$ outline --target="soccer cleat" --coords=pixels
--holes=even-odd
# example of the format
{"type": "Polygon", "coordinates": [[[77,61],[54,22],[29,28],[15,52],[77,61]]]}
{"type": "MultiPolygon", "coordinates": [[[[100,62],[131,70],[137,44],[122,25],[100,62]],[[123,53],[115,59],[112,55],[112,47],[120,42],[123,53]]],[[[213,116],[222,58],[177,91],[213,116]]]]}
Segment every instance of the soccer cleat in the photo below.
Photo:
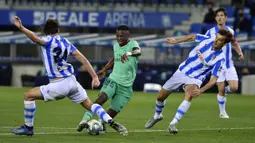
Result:
{"type": "Polygon", "coordinates": [[[229,119],[229,117],[227,113],[226,112],[224,113],[220,113],[219,117],[221,118],[228,119],[229,119]]]}
{"type": "Polygon", "coordinates": [[[33,127],[32,129],[28,129],[25,125],[22,125],[21,127],[13,129],[11,129],[11,133],[15,134],[16,135],[23,135],[32,136],[34,133],[33,127]]]}
{"type": "Polygon", "coordinates": [[[178,129],[176,128],[176,124],[170,124],[168,128],[168,132],[172,134],[177,134],[178,133],[178,129]]]}
{"type": "Polygon", "coordinates": [[[112,128],[118,132],[120,132],[118,133],[124,136],[127,136],[128,135],[128,131],[124,126],[119,123],[112,120],[109,120],[108,123],[112,128]]]}
{"type": "Polygon", "coordinates": [[[162,120],[163,120],[163,116],[161,116],[157,119],[154,119],[154,117],[151,117],[153,118],[146,122],[148,123],[145,124],[145,128],[148,129],[152,127],[158,122],[162,120]]]}
{"type": "Polygon", "coordinates": [[[81,121],[78,126],[77,129],[78,132],[81,132],[85,127],[87,129],[89,126],[87,122],[85,121],[81,121]]]}

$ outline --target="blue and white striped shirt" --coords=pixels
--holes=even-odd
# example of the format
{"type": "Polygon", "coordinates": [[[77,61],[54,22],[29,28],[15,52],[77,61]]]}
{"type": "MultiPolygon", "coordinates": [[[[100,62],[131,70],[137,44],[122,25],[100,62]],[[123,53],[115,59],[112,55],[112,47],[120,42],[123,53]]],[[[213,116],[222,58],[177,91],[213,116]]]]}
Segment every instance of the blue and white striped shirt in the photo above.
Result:
{"type": "MultiPolygon", "coordinates": [[[[232,58],[232,52],[231,43],[228,43],[224,48],[223,46],[223,51],[225,55],[226,59],[224,67],[229,68],[234,65],[232,58]]],[[[217,25],[216,27],[214,27],[208,30],[205,35],[210,37],[215,38],[219,31],[219,29],[217,25]]],[[[227,26],[226,25],[226,30],[229,30],[234,36],[235,38],[235,35],[234,30],[227,26]]]]}
{"type": "Polygon", "coordinates": [[[225,56],[223,52],[223,50],[218,50],[216,51],[212,50],[212,46],[214,42],[215,38],[211,38],[208,36],[197,34],[195,40],[200,43],[189,53],[189,57],[182,63],[179,66],[179,70],[187,75],[187,76],[198,79],[202,81],[206,78],[207,75],[211,72],[212,75],[218,77],[220,73],[223,64],[225,60],[225,56]],[[202,55],[205,61],[201,61],[196,51],[197,50],[199,50],[202,55]]]}
{"type": "Polygon", "coordinates": [[[45,45],[40,48],[41,49],[41,53],[45,69],[46,69],[47,75],[49,79],[58,78],[60,77],[61,78],[67,77],[73,74],[74,72],[73,66],[67,62],[67,57],[71,54],[76,50],[76,47],[72,44],[66,39],[58,35],[54,35],[56,36],[50,36],[42,37],[42,41],[43,39],[45,41],[45,45]]]}

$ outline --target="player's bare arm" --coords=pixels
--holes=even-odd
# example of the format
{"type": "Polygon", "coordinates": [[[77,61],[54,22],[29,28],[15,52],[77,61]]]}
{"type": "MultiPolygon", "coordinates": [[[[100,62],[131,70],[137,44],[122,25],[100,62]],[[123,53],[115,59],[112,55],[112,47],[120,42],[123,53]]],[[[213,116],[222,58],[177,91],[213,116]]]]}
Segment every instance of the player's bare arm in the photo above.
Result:
{"type": "Polygon", "coordinates": [[[41,45],[45,45],[45,41],[44,41],[38,37],[35,33],[26,28],[22,25],[22,22],[18,16],[15,16],[12,20],[15,26],[21,30],[25,35],[35,43],[37,43],[41,45]]]}
{"type": "Polygon", "coordinates": [[[239,60],[244,60],[244,56],[241,48],[237,40],[236,41],[236,37],[232,42],[232,44],[235,50],[238,54],[239,56],[239,60]]]}
{"type": "Polygon", "coordinates": [[[128,60],[128,56],[132,56],[137,57],[141,55],[141,51],[140,47],[133,47],[131,52],[128,52],[123,55],[122,54],[121,61],[123,63],[128,60]]]}
{"type": "Polygon", "coordinates": [[[97,74],[100,80],[102,78],[106,75],[106,72],[107,70],[112,68],[114,64],[114,57],[112,57],[109,61],[101,70],[97,72],[97,74]]]}
{"type": "Polygon", "coordinates": [[[169,38],[167,38],[167,43],[171,44],[175,44],[183,42],[187,42],[194,41],[196,37],[196,35],[192,34],[193,35],[189,35],[179,38],[181,39],[175,39],[171,37],[169,38]]]}
{"type": "Polygon", "coordinates": [[[94,87],[98,87],[100,84],[100,82],[97,75],[94,70],[90,63],[85,56],[82,55],[79,51],[80,50],[75,50],[72,54],[73,57],[81,62],[82,64],[87,70],[91,76],[92,78],[92,88],[94,87]]]}
{"type": "Polygon", "coordinates": [[[204,92],[209,89],[213,86],[214,86],[218,78],[215,76],[211,76],[210,80],[206,85],[199,89],[195,89],[195,90],[191,92],[191,96],[195,96],[194,97],[198,96],[204,92]]]}

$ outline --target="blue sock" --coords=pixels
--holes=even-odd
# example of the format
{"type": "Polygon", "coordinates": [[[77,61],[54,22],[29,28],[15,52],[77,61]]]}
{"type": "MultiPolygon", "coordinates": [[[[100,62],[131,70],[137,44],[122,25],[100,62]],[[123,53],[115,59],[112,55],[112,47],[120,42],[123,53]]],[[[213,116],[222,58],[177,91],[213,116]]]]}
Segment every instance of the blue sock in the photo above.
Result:
{"type": "Polygon", "coordinates": [[[93,104],[91,107],[91,111],[95,114],[101,119],[107,123],[108,123],[108,121],[112,119],[102,107],[101,105],[97,104],[93,104]]]}
{"type": "Polygon", "coordinates": [[[25,125],[29,127],[33,127],[34,121],[34,116],[36,109],[35,101],[24,101],[24,113],[25,125]]]}
{"type": "Polygon", "coordinates": [[[156,101],[156,106],[155,110],[154,119],[156,119],[160,118],[161,115],[162,117],[162,113],[164,106],[165,108],[166,100],[162,101],[164,102],[161,102],[157,100],[156,101]]]}
{"type": "Polygon", "coordinates": [[[169,123],[172,124],[177,124],[180,119],[181,121],[181,119],[185,113],[186,113],[189,108],[191,104],[192,103],[186,100],[183,100],[183,101],[179,106],[173,120],[169,123]]]}

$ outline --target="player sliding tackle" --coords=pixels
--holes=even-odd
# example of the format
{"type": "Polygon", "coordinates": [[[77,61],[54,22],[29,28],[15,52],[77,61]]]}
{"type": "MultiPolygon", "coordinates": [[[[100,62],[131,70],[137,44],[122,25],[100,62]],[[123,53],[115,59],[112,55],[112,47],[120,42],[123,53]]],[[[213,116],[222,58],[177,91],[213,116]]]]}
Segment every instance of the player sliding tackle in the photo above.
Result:
{"type": "Polygon", "coordinates": [[[98,87],[100,84],[98,77],[92,67],[88,60],[81,54],[73,44],[69,42],[66,38],[59,36],[59,29],[58,22],[52,19],[48,19],[44,27],[44,32],[47,36],[40,38],[34,33],[23,26],[21,20],[17,16],[13,19],[13,23],[29,38],[34,42],[41,45],[41,52],[45,68],[50,82],[49,84],[34,88],[24,93],[24,112],[25,124],[19,128],[10,130],[12,133],[18,135],[28,135],[32,136],[34,133],[33,125],[34,127],[34,118],[36,107],[35,100],[43,100],[46,102],[63,99],[63,98],[67,97],[75,103],[80,104],[88,110],[90,110],[117,131],[121,134],[126,135],[128,133],[126,128],[120,124],[114,121],[99,104],[93,104],[88,97],[86,92],[76,80],[75,76],[73,75],[74,71],[73,66],[67,62],[67,57],[71,55],[82,63],[83,66],[85,67],[92,77],[92,87],[98,87]]]}
{"type": "Polygon", "coordinates": [[[167,41],[169,43],[174,44],[187,41],[192,41],[196,40],[200,43],[189,53],[189,57],[182,63],[180,65],[178,69],[169,80],[165,83],[160,91],[157,96],[156,103],[156,107],[154,116],[145,124],[145,128],[150,128],[158,122],[163,119],[162,112],[165,106],[166,98],[175,90],[180,86],[184,84],[185,96],[183,102],[179,106],[175,115],[168,128],[169,133],[173,133],[174,134],[178,133],[176,126],[183,116],[188,110],[191,104],[192,99],[198,96],[213,86],[216,82],[219,75],[221,71],[221,68],[225,61],[225,57],[222,49],[225,45],[233,40],[233,35],[228,31],[223,29],[217,34],[216,38],[212,38],[205,36],[197,34],[198,35],[189,35],[184,37],[177,40],[173,38],[168,38],[167,41]],[[205,86],[201,88],[200,87],[202,83],[206,76],[210,71],[212,75],[209,82],[205,86]]]}
{"type": "MultiPolygon", "coordinates": [[[[138,58],[141,54],[141,51],[137,41],[129,39],[130,34],[129,29],[126,25],[122,25],[117,28],[116,33],[116,37],[117,43],[113,45],[114,56],[106,65],[103,69],[98,72],[99,76],[102,78],[107,70],[113,67],[113,71],[105,81],[97,99],[96,99],[95,103],[102,105],[109,99],[111,99],[110,107],[107,112],[113,119],[122,109],[128,103],[132,96],[133,91],[132,86],[134,81],[136,77],[136,73],[138,65],[138,58]]],[[[79,132],[88,127],[87,122],[92,118],[93,114],[92,112],[86,112],[83,117],[82,121],[79,124],[77,130],[79,132]]],[[[106,129],[104,125],[104,132],[106,129]]]]}

